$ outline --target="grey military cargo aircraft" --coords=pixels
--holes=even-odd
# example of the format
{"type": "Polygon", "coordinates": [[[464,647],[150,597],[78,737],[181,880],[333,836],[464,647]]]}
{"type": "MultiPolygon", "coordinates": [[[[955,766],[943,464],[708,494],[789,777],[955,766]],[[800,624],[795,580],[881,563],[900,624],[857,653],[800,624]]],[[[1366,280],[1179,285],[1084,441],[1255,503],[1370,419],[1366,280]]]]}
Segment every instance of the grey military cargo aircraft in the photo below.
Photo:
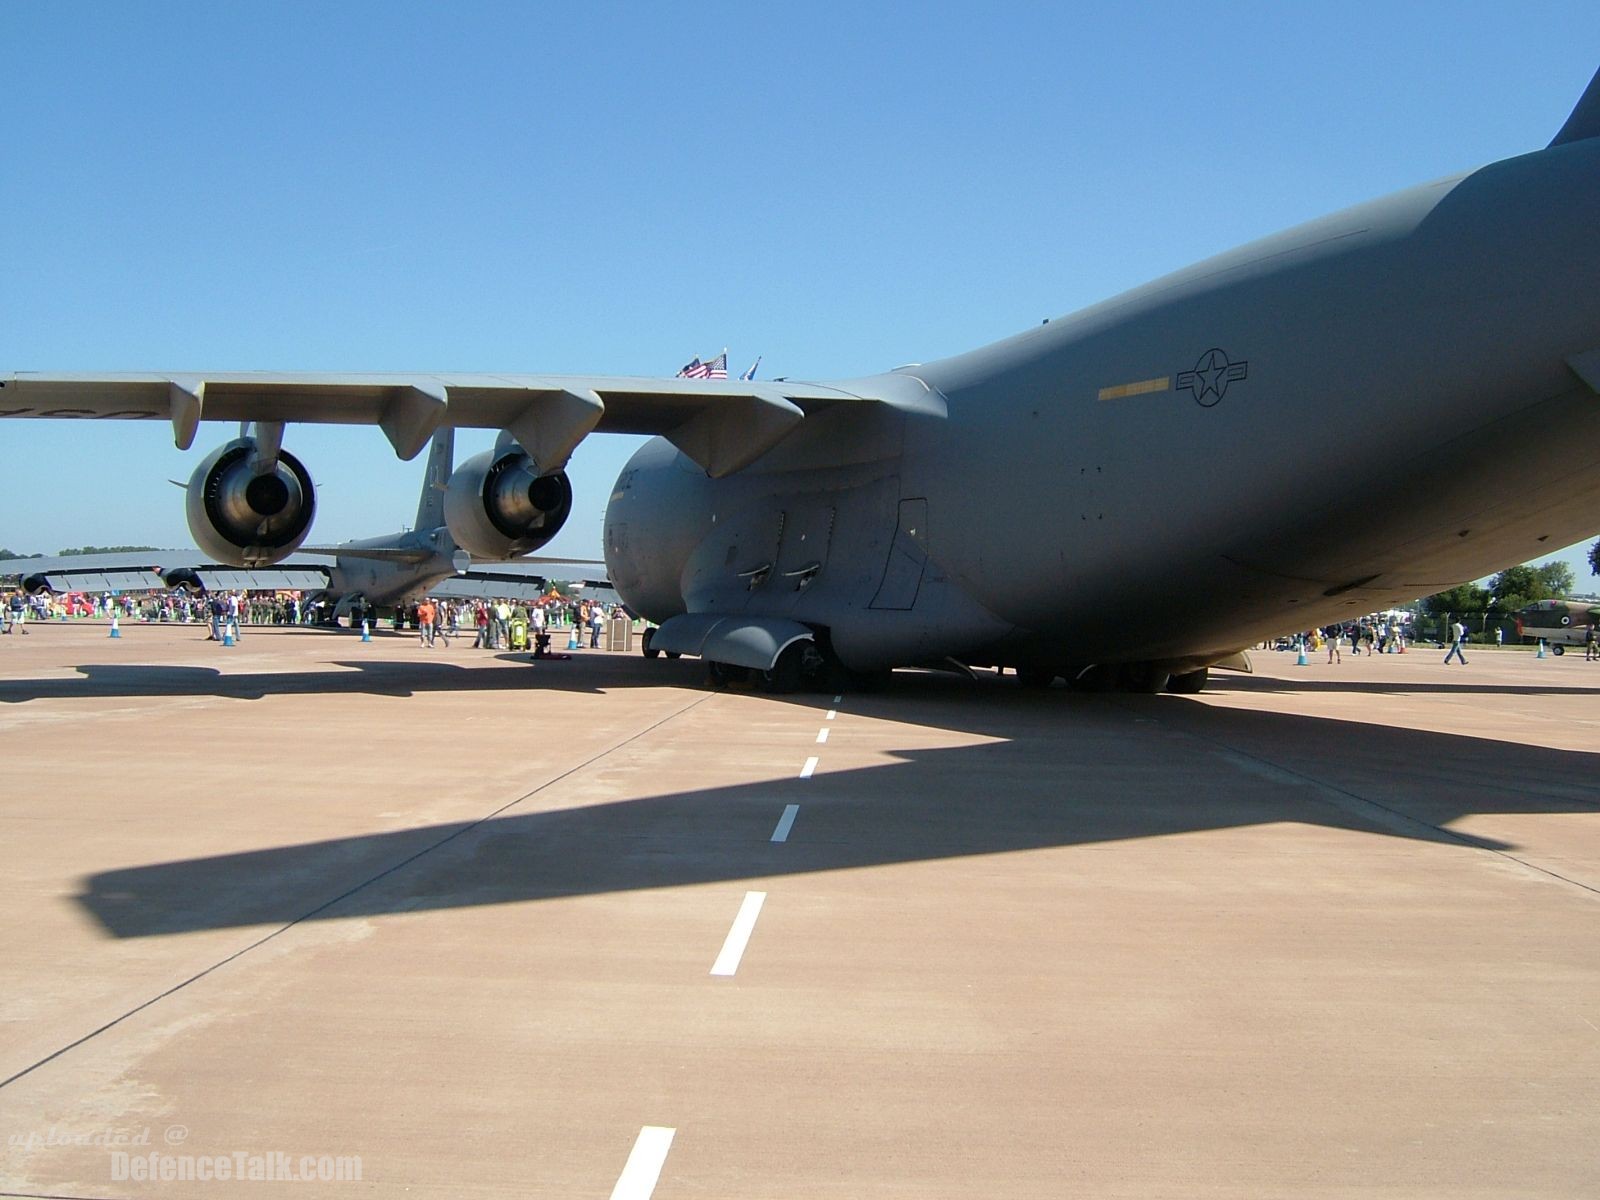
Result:
{"type": "Polygon", "coordinates": [[[310,474],[280,443],[286,422],[375,423],[407,459],[441,426],[500,428],[498,445],[453,470],[444,497],[449,533],[470,554],[498,558],[533,552],[560,529],[570,490],[563,470],[575,445],[592,431],[658,434],[625,467],[610,498],[603,535],[609,574],[624,601],[659,625],[652,647],[705,657],[722,677],[753,671],[780,690],[819,664],[849,676],[914,664],[1012,667],[1027,682],[1068,679],[1148,690],[1198,691],[1213,665],[1247,666],[1241,650],[1269,636],[1387,607],[1589,536],[1600,522],[1600,444],[1590,437],[1550,438],[1548,429],[1593,429],[1600,403],[1600,74],[1548,147],[1358,206],[1248,245],[986,348],[865,378],[816,383],[487,375],[132,374],[3,376],[0,418],[170,419],[184,449],[202,420],[253,421],[255,432],[209,455],[189,485],[188,511],[197,542],[244,565],[277,562],[304,541],[315,501],[310,474]],[[1122,615],[1133,596],[1161,618],[1131,627],[1122,615]]]}

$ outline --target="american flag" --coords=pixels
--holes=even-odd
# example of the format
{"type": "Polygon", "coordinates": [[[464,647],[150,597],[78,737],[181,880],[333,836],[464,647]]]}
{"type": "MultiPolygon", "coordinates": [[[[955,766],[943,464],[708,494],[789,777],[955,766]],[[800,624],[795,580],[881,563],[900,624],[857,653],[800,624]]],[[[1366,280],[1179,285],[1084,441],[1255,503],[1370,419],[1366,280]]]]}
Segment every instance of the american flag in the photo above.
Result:
{"type": "Polygon", "coordinates": [[[711,360],[703,362],[697,357],[680,369],[677,378],[725,380],[728,378],[727,369],[727,353],[725,349],[720,355],[711,360]]]}

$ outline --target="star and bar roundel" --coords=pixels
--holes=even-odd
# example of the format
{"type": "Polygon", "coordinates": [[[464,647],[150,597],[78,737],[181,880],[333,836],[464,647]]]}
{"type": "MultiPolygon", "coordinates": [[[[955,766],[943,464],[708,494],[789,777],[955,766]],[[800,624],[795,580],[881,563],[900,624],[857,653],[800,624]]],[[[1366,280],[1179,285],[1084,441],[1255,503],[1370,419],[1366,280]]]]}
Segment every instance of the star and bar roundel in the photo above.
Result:
{"type": "Polygon", "coordinates": [[[1204,407],[1213,407],[1222,400],[1230,385],[1245,380],[1248,375],[1248,362],[1244,360],[1232,361],[1225,350],[1214,346],[1202,354],[1192,369],[1178,372],[1175,377],[1168,376],[1113,385],[1099,389],[1097,398],[1101,401],[1113,401],[1172,390],[1189,391],[1196,402],[1204,407]]]}
{"type": "Polygon", "coordinates": [[[1181,372],[1176,376],[1176,388],[1190,390],[1197,402],[1204,407],[1212,407],[1223,398],[1230,384],[1244,380],[1248,373],[1248,361],[1231,362],[1226,352],[1219,348],[1212,348],[1202,355],[1192,370],[1181,372]]]}

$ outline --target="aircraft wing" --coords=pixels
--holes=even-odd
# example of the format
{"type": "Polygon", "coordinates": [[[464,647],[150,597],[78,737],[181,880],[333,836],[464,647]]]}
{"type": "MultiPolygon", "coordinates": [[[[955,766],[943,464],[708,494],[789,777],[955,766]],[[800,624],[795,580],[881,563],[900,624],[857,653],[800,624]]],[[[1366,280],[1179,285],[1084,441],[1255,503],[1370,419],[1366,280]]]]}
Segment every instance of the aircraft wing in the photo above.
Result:
{"type": "Polygon", "coordinates": [[[870,391],[839,384],[572,376],[457,374],[44,374],[22,372],[0,376],[0,418],[171,420],[178,448],[189,448],[201,420],[379,425],[401,459],[414,458],[439,426],[507,429],[545,471],[559,470],[582,438],[592,431],[664,435],[714,477],[731,474],[764,454],[812,412],[841,403],[875,402],[943,416],[944,400],[910,375],[891,375],[871,379],[870,391]]]}
{"type": "Polygon", "coordinates": [[[172,549],[0,560],[0,578],[18,577],[31,589],[43,588],[55,593],[162,590],[176,583],[192,586],[199,584],[210,590],[231,589],[260,590],[320,590],[327,587],[329,563],[318,552],[295,553],[273,568],[241,569],[217,563],[197,550],[172,549]]]}

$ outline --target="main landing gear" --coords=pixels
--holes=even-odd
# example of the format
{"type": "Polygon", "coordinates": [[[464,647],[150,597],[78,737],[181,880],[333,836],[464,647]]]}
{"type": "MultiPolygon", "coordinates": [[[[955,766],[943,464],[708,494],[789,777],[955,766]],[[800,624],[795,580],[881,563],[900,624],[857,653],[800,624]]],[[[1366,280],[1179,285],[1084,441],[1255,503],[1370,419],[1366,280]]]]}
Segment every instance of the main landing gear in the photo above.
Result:
{"type": "Polygon", "coordinates": [[[795,641],[785,648],[769,670],[757,670],[711,661],[707,662],[708,681],[714,688],[750,682],[768,694],[785,694],[814,689],[836,689],[845,685],[842,669],[831,662],[813,641],[795,641]]]}
{"type": "MultiPolygon", "coordinates": [[[[1174,674],[1152,663],[1128,663],[1124,664],[1097,664],[1067,677],[1069,686],[1074,690],[1107,693],[1137,693],[1152,694],[1167,693],[1189,695],[1201,693],[1208,681],[1208,668],[1174,674]]],[[[1050,687],[1059,676],[1053,668],[1035,665],[1023,665],[1015,668],[1018,685],[1026,689],[1042,689],[1050,687]]]]}
{"type": "MultiPolygon", "coordinates": [[[[644,657],[653,660],[660,656],[663,652],[659,649],[652,646],[652,637],[656,631],[656,627],[650,627],[645,630],[641,638],[641,646],[644,657]]],[[[682,653],[674,651],[666,651],[665,654],[668,659],[679,659],[682,653]]]]}

